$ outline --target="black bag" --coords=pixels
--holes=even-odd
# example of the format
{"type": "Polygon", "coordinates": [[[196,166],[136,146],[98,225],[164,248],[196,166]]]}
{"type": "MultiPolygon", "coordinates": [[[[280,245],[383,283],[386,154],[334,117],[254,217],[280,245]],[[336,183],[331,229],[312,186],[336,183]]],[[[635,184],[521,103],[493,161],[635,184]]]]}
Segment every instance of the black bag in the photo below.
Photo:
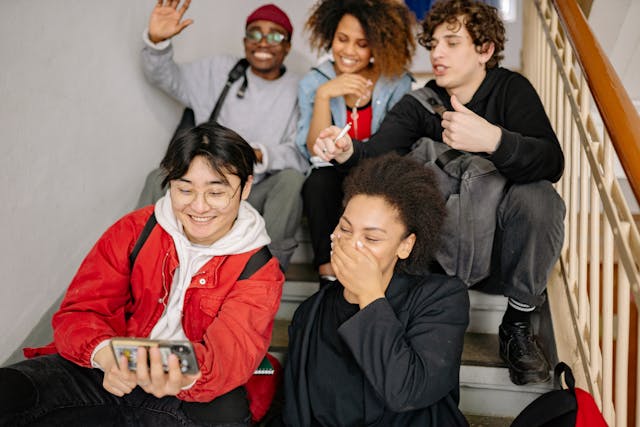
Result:
{"type": "MultiPolygon", "coordinates": [[[[491,255],[496,226],[498,206],[503,197],[507,181],[497,170],[491,161],[477,154],[456,150],[443,143],[427,138],[421,138],[415,144],[409,155],[423,163],[434,172],[446,202],[447,215],[441,233],[441,244],[435,255],[436,260],[448,275],[456,276],[470,286],[489,276],[491,268],[491,255]]],[[[415,98],[431,113],[441,115],[446,109],[435,92],[429,88],[425,87],[409,93],[415,98]]]]}
{"type": "MultiPolygon", "coordinates": [[[[244,77],[243,83],[237,94],[238,97],[242,98],[247,87],[246,70],[248,68],[249,64],[246,58],[241,58],[230,71],[228,75],[227,81],[220,95],[217,100],[213,110],[208,120],[214,122],[216,121],[223,103],[232,84],[236,82],[239,78],[244,77]]],[[[195,127],[195,116],[193,110],[187,107],[184,110],[180,121],[171,139],[172,141],[185,130],[195,127]]]]}

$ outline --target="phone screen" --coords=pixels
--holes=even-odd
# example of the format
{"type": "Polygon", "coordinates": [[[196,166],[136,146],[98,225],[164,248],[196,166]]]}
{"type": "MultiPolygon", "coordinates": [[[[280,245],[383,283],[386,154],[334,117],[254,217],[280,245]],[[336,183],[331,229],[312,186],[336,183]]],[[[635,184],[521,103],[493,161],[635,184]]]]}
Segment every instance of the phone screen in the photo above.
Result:
{"type": "Polygon", "coordinates": [[[173,353],[178,357],[181,371],[183,373],[195,373],[199,370],[196,358],[190,343],[174,342],[160,342],[152,344],[148,344],[143,341],[133,342],[123,342],[113,339],[111,345],[116,359],[120,359],[121,356],[125,356],[129,370],[137,370],[137,355],[138,347],[146,347],[148,356],[148,350],[151,346],[158,347],[160,351],[163,369],[166,373],[168,370],[168,361],[169,355],[173,353]]]}

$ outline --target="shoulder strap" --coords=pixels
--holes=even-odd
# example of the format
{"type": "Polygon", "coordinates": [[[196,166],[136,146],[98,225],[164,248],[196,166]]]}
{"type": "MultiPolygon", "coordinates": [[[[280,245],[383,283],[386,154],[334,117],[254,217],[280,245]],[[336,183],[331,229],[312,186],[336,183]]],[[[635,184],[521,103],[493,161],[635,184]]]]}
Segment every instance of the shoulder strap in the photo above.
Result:
{"type": "Polygon", "coordinates": [[[129,256],[130,268],[132,269],[139,252],[146,241],[152,230],[157,223],[155,212],[152,212],[136,242],[132,251],[129,256]]]}
{"type": "Polygon", "coordinates": [[[423,107],[433,114],[438,114],[440,117],[447,110],[442,101],[435,91],[430,88],[426,86],[419,89],[409,92],[409,95],[419,101],[423,107]]]}
{"type": "MultiPolygon", "coordinates": [[[[432,89],[426,86],[410,92],[409,95],[419,101],[422,106],[432,114],[436,114],[440,116],[447,110],[437,93],[432,89]]],[[[450,162],[461,156],[464,153],[455,149],[449,149],[438,156],[435,161],[436,165],[442,169],[450,162]]]]}
{"type": "Polygon", "coordinates": [[[228,75],[227,81],[220,95],[217,100],[214,108],[210,116],[209,121],[216,121],[220,110],[230,88],[232,84],[240,78],[240,77],[245,76],[245,80],[243,86],[243,92],[246,87],[246,69],[248,68],[249,64],[245,57],[238,61],[230,71],[228,75]]]}
{"type": "Polygon", "coordinates": [[[446,151],[445,151],[438,156],[435,161],[436,165],[442,169],[445,169],[445,166],[450,162],[456,159],[461,156],[463,152],[459,150],[452,148],[446,151]]]}
{"type": "Polygon", "coordinates": [[[263,246],[260,250],[253,254],[249,259],[238,279],[239,280],[244,280],[249,278],[269,261],[273,257],[267,246],[263,246]]]}
{"type": "MultiPolygon", "coordinates": [[[[251,256],[237,280],[244,280],[250,277],[268,262],[273,257],[267,246],[263,246],[262,248],[251,256]]],[[[129,257],[130,266],[132,269],[139,252],[145,243],[152,230],[157,223],[155,212],[150,216],[137,240],[129,257]]]]}

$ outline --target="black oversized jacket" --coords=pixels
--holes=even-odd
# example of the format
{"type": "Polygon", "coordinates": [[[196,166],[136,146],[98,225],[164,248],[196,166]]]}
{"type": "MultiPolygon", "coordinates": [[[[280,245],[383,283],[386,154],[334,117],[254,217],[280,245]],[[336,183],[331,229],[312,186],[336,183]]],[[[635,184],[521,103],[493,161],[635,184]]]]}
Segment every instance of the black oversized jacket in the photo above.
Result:
{"type": "MultiPolygon", "coordinates": [[[[524,76],[503,68],[495,68],[487,71],[487,75],[476,92],[465,106],[489,122],[502,128],[502,137],[496,151],[488,157],[502,174],[512,182],[523,183],[544,180],[555,182],[561,177],[564,165],[564,158],[559,143],[535,89],[524,76]]],[[[422,137],[428,137],[442,142],[442,129],[440,117],[430,113],[413,96],[405,95],[387,114],[378,131],[365,143],[354,141],[354,155],[339,168],[347,169],[364,157],[372,157],[393,151],[403,155],[408,153],[415,142],[422,137]]],[[[438,94],[448,110],[453,110],[446,90],[436,85],[434,79],[425,84],[438,94]]]]}
{"type": "MultiPolygon", "coordinates": [[[[363,392],[366,425],[392,427],[467,426],[466,421],[458,408],[459,390],[459,372],[465,331],[469,320],[469,303],[467,287],[458,279],[441,275],[413,276],[395,273],[386,292],[386,297],[376,300],[343,323],[335,332],[340,336],[360,367],[368,385],[363,392]]],[[[318,316],[320,304],[330,286],[343,286],[335,284],[323,288],[297,309],[289,329],[289,356],[285,371],[284,387],[285,393],[284,421],[287,426],[303,427],[312,425],[313,416],[309,396],[308,370],[315,369],[307,363],[314,322],[324,322],[318,316]]],[[[330,399],[324,402],[314,401],[312,406],[329,405],[330,399]]],[[[340,386],[346,378],[337,380],[336,387],[340,386]]]]}

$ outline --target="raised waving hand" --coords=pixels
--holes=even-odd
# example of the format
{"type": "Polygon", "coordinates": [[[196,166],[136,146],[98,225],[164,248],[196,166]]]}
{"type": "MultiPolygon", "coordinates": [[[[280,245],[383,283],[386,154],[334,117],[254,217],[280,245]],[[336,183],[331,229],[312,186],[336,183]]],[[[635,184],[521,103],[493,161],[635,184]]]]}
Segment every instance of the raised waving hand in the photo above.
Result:
{"type": "Polygon", "coordinates": [[[186,27],[193,23],[192,19],[182,20],[184,15],[190,4],[191,0],[184,0],[182,6],[178,8],[180,4],[180,0],[158,0],[150,16],[148,33],[150,41],[154,43],[159,43],[178,34],[186,27]]]}

